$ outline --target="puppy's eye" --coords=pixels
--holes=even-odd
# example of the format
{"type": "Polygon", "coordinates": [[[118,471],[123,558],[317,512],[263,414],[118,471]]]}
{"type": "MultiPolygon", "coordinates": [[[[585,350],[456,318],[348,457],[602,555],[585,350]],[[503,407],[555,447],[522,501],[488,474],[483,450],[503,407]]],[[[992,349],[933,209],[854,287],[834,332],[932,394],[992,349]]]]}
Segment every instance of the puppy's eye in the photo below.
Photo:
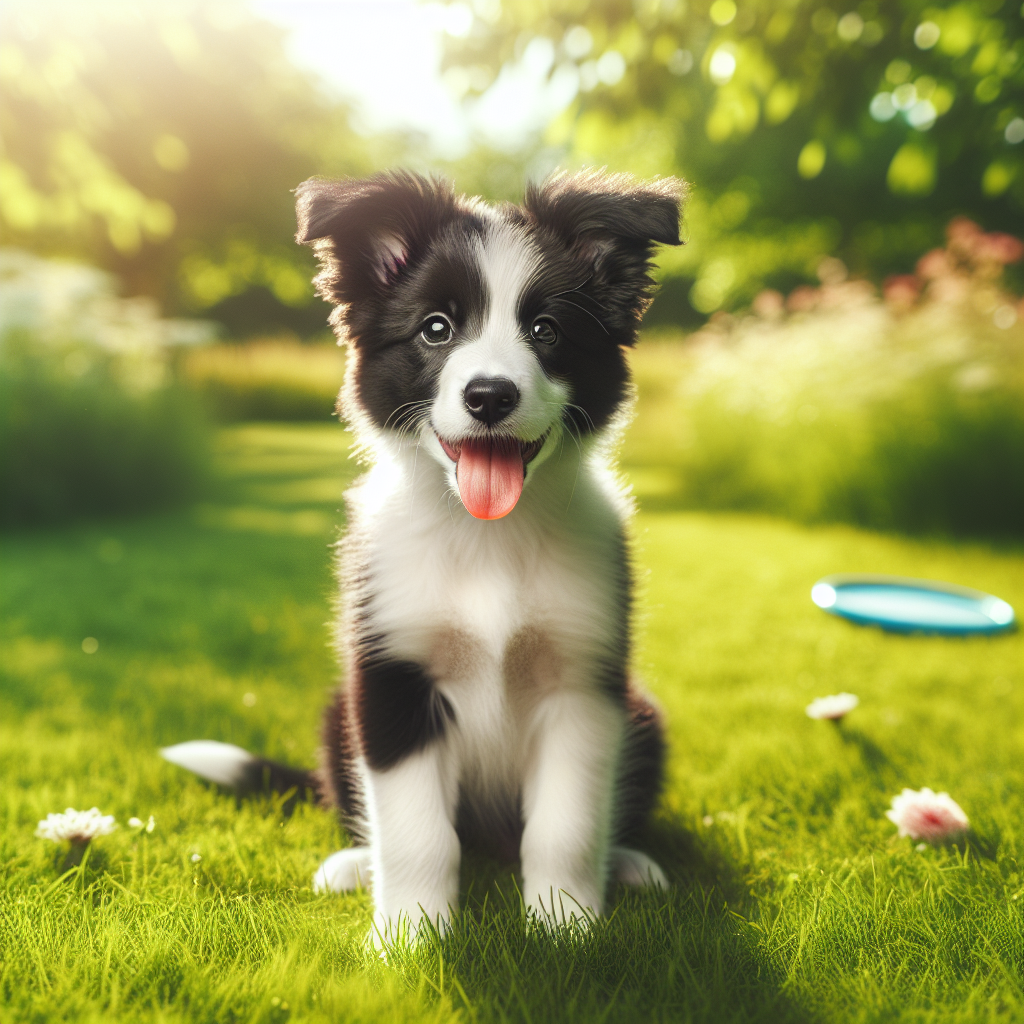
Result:
{"type": "Polygon", "coordinates": [[[451,324],[445,317],[436,314],[429,317],[424,323],[421,330],[421,337],[429,344],[436,345],[445,344],[452,339],[454,332],[451,324]]]}
{"type": "Polygon", "coordinates": [[[539,319],[533,322],[531,329],[531,336],[534,341],[547,345],[553,345],[558,339],[558,332],[554,324],[549,319],[539,319]]]}

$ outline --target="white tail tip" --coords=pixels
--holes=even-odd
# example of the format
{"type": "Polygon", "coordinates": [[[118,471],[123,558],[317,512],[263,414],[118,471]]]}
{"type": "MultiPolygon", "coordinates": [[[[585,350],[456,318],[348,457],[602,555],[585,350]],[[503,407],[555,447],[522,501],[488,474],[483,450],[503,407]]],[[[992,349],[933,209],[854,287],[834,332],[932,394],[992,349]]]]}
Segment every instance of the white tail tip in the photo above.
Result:
{"type": "Polygon", "coordinates": [[[193,740],[162,748],[158,751],[164,759],[186,769],[207,780],[229,788],[237,787],[245,781],[246,768],[257,759],[247,751],[235,745],[209,740],[193,740]]]}

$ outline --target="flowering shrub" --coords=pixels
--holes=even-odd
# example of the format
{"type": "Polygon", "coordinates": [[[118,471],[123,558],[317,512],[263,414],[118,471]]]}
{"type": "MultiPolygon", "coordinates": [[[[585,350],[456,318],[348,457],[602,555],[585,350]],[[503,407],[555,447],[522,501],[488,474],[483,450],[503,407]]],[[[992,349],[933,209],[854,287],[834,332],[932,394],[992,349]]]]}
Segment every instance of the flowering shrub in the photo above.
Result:
{"type": "Polygon", "coordinates": [[[116,298],[113,278],[91,268],[41,259],[11,249],[0,252],[0,525],[39,524],[92,515],[140,511],[186,500],[196,494],[203,481],[207,435],[199,402],[175,381],[173,353],[179,345],[200,343],[210,335],[208,325],[161,319],[151,300],[116,298]]]}
{"type": "Polygon", "coordinates": [[[626,455],[634,464],[669,459],[678,471],[671,500],[694,507],[760,509],[804,520],[845,520],[877,528],[982,535],[1019,534],[1024,518],[1024,334],[1020,331],[1021,304],[1000,285],[1004,264],[1020,259],[1024,246],[1011,236],[985,233],[961,218],[950,223],[947,247],[923,256],[914,275],[888,280],[880,297],[868,282],[848,280],[841,262],[828,258],[819,266],[820,288],[800,287],[788,296],[762,292],[745,318],[719,317],[691,337],[682,352],[662,346],[638,347],[634,364],[642,397],[626,455]]]}

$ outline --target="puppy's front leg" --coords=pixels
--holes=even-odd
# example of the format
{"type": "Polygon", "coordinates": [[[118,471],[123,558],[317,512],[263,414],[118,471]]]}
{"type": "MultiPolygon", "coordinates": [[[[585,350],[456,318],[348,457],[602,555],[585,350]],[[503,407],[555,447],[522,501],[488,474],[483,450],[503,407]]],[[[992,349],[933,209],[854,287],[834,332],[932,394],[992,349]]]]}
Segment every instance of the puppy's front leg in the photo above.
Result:
{"type": "Polygon", "coordinates": [[[562,692],[549,696],[541,706],[524,787],[524,829],[521,847],[524,900],[543,921],[562,923],[572,916],[581,919],[601,913],[607,879],[615,776],[623,732],[622,712],[609,697],[593,692],[562,692]]]}
{"type": "Polygon", "coordinates": [[[406,935],[412,940],[425,919],[443,931],[458,903],[460,845],[453,825],[458,784],[445,767],[443,742],[434,742],[384,770],[367,770],[368,808],[372,850],[372,880],[375,914],[370,940],[376,947],[406,935]]]}

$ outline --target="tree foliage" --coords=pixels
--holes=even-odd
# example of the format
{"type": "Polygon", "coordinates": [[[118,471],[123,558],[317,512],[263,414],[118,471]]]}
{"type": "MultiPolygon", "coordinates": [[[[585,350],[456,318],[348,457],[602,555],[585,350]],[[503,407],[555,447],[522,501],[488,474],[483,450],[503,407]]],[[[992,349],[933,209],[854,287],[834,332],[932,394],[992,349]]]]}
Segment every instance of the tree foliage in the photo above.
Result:
{"type": "Polygon", "coordinates": [[[691,245],[662,257],[667,284],[660,303],[663,315],[705,314],[749,301],[766,284],[786,290],[813,275],[823,255],[840,256],[853,271],[876,278],[909,268],[918,255],[939,242],[946,222],[963,213],[987,227],[1017,230],[1024,198],[1022,167],[1024,59],[1021,10],[1015,0],[974,0],[936,5],[925,0],[619,0],[505,0],[504,4],[478,3],[473,32],[448,44],[448,65],[468,68],[466,80],[486,82],[507,65],[526,60],[547,65],[550,79],[577,83],[578,97],[548,128],[543,142],[566,164],[602,163],[641,174],[680,173],[696,185],[689,213],[691,245]]]}
{"type": "MultiPolygon", "coordinates": [[[[362,174],[373,168],[366,143],[350,130],[346,107],[323,97],[314,82],[287,61],[280,29],[254,16],[241,2],[64,3],[59,0],[16,0],[3,6],[0,18],[0,216],[5,242],[45,253],[75,256],[119,273],[129,292],[153,295],[171,309],[219,315],[238,322],[245,307],[273,318],[311,303],[309,255],[293,244],[294,218],[291,188],[314,172],[362,174]]],[[[312,319],[324,322],[319,308],[312,319]]]]}

